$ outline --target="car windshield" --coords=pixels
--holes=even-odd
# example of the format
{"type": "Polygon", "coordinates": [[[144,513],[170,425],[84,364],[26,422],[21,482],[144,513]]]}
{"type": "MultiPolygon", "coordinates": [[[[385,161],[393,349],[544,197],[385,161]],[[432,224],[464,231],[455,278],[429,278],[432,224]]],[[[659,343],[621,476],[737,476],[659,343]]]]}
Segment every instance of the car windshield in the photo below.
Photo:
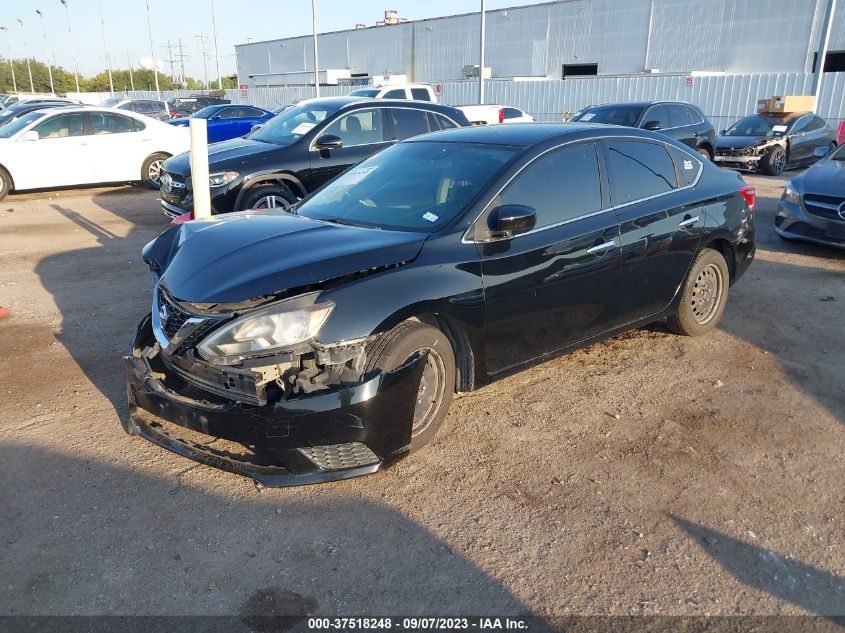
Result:
{"type": "Polygon", "coordinates": [[[191,118],[196,118],[207,119],[217,113],[221,108],[218,106],[208,106],[201,109],[191,115],[191,118]]]}
{"type": "Polygon", "coordinates": [[[264,126],[249,135],[249,139],[281,145],[290,145],[306,134],[319,123],[332,114],[338,109],[339,105],[330,105],[326,103],[313,103],[293,106],[274,117],[264,126]]]}
{"type": "Polygon", "coordinates": [[[302,203],[296,213],[314,219],[379,229],[429,233],[441,228],[457,217],[514,156],[517,150],[501,146],[427,142],[413,142],[393,145],[347,171],[302,203]]]}
{"type": "Polygon", "coordinates": [[[626,105],[607,105],[587,108],[582,111],[575,114],[570,120],[584,122],[621,125],[631,127],[635,126],[644,108],[642,106],[626,105]]]}
{"type": "Polygon", "coordinates": [[[756,115],[742,118],[725,131],[724,136],[741,136],[768,137],[781,135],[787,130],[788,124],[786,120],[782,117],[763,116],[756,115]]]}
{"type": "Polygon", "coordinates": [[[123,99],[117,99],[111,98],[113,99],[108,99],[102,102],[101,106],[104,107],[110,108],[114,107],[123,101],[121,100],[123,99]]]}
{"type": "Polygon", "coordinates": [[[376,97],[380,91],[377,89],[359,89],[349,93],[349,96],[366,97],[376,97]]]}
{"type": "Polygon", "coordinates": [[[831,160],[841,161],[845,161],[845,144],[841,144],[830,156],[831,160]]]}
{"type": "Polygon", "coordinates": [[[46,113],[38,111],[33,111],[5,124],[5,125],[0,126],[0,138],[9,138],[28,126],[31,123],[43,117],[46,113]]]}

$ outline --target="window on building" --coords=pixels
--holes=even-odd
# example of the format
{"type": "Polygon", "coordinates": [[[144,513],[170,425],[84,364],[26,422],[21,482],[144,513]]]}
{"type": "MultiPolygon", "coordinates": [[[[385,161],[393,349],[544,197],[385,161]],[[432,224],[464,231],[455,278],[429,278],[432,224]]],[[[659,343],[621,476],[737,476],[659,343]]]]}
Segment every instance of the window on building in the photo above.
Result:
{"type": "Polygon", "coordinates": [[[585,64],[564,64],[562,71],[562,78],[565,79],[568,77],[583,76],[594,76],[598,74],[598,63],[587,63],[585,64]]]}
{"type": "MultiPolygon", "coordinates": [[[[839,50],[835,51],[828,51],[825,60],[823,72],[845,72],[845,50],[839,50]]],[[[814,53],[812,72],[816,71],[818,53],[814,53]]]]}

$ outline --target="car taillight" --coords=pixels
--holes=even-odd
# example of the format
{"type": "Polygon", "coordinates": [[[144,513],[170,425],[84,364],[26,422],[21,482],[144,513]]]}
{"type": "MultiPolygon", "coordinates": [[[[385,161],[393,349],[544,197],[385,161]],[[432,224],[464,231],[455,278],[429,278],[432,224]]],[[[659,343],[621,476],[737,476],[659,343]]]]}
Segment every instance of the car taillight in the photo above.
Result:
{"type": "Polygon", "coordinates": [[[500,124],[504,122],[504,109],[500,108],[498,112],[498,121],[500,124]]]}
{"type": "Polygon", "coordinates": [[[755,205],[756,199],[756,192],[754,187],[750,185],[746,184],[739,188],[739,192],[742,196],[746,202],[748,207],[749,213],[753,213],[755,205]]]}
{"type": "Polygon", "coordinates": [[[176,111],[172,111],[171,113],[170,111],[170,117],[174,119],[176,118],[180,118],[181,116],[181,114],[180,113],[176,111]]]}

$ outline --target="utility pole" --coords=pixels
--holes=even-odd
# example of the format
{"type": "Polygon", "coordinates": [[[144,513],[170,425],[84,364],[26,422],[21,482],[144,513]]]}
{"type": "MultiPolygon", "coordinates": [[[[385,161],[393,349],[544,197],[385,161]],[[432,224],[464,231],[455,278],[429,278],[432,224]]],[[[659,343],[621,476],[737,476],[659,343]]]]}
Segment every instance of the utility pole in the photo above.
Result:
{"type": "MultiPolygon", "coordinates": [[[[12,77],[13,85],[13,92],[17,94],[17,87],[14,66],[11,56],[11,48],[7,40],[8,59],[12,77]]],[[[0,26],[0,30],[5,34],[8,33],[8,28],[5,26],[0,26]]]]}
{"type": "Polygon", "coordinates": [[[168,39],[167,45],[162,47],[167,49],[170,69],[170,73],[171,83],[175,83],[174,66],[173,61],[172,46],[170,40],[168,39]]]}
{"type": "Polygon", "coordinates": [[[54,81],[53,83],[52,66],[50,60],[50,55],[48,42],[44,25],[44,16],[40,10],[36,9],[36,13],[41,19],[41,25],[45,48],[45,56],[46,54],[51,94],[55,94],[54,81]]]}
{"type": "Polygon", "coordinates": [[[319,66],[318,59],[317,23],[316,20],[317,11],[316,4],[316,0],[312,0],[312,23],[313,45],[314,70],[315,84],[315,89],[316,97],[320,98],[319,66]]]}
{"type": "Polygon", "coordinates": [[[832,24],[836,6],[836,0],[827,0],[827,4],[817,54],[811,94],[816,97],[814,111],[817,111],[822,78],[827,54],[832,24]]]}
{"type": "Polygon", "coordinates": [[[481,23],[480,46],[479,84],[479,104],[484,104],[485,99],[484,90],[484,77],[485,57],[486,35],[486,0],[481,0],[481,23]]]}
{"type": "Polygon", "coordinates": [[[152,61],[154,78],[155,80],[155,87],[157,99],[161,99],[158,75],[158,69],[156,59],[152,33],[150,13],[149,4],[149,0],[146,0],[146,13],[148,25],[148,31],[152,61]]]}
{"type": "Polygon", "coordinates": [[[204,81],[204,87],[207,91],[209,86],[208,83],[207,54],[208,36],[203,33],[198,33],[195,37],[203,59],[204,81]]]}
{"type": "Polygon", "coordinates": [[[130,81],[131,89],[134,93],[135,90],[134,81],[133,67],[130,54],[127,51],[127,61],[128,61],[130,81]]]}
{"type": "Polygon", "coordinates": [[[178,43],[179,51],[179,59],[181,66],[181,77],[180,86],[187,86],[187,80],[185,66],[185,61],[190,58],[183,53],[183,49],[181,36],[178,43]]]}
{"type": "Polygon", "coordinates": [[[79,94],[80,90],[77,59],[71,29],[71,23],[68,4],[68,0],[59,0],[65,8],[70,46],[74,65],[74,75],[76,88],[76,92],[79,94]]]}
{"type": "Polygon", "coordinates": [[[98,7],[101,23],[101,27],[106,58],[110,90],[110,96],[114,98],[114,88],[111,64],[108,46],[106,38],[106,31],[102,11],[101,2],[98,1],[98,7]]]}
{"type": "Polygon", "coordinates": [[[220,68],[220,62],[216,23],[215,4],[215,0],[211,0],[211,6],[213,26],[213,32],[216,67],[217,74],[218,90],[222,90],[222,80],[220,68]]]}
{"type": "MultiPolygon", "coordinates": [[[[31,56],[27,55],[26,61],[29,79],[31,91],[34,95],[34,86],[32,74],[31,69],[30,57],[31,56]]],[[[26,39],[26,33],[24,27],[23,21],[19,18],[17,18],[17,21],[22,28],[24,44],[24,50],[29,51],[26,39]]]]}

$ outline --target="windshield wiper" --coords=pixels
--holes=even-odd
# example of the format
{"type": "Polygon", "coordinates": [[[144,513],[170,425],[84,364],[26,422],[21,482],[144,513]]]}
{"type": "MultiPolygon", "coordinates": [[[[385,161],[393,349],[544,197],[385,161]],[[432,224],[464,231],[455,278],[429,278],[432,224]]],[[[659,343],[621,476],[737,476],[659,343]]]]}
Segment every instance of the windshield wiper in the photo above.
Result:
{"type": "Polygon", "coordinates": [[[327,222],[346,226],[350,226],[369,229],[381,230],[381,227],[366,224],[356,223],[346,219],[342,218],[320,218],[324,221],[327,222]]]}

